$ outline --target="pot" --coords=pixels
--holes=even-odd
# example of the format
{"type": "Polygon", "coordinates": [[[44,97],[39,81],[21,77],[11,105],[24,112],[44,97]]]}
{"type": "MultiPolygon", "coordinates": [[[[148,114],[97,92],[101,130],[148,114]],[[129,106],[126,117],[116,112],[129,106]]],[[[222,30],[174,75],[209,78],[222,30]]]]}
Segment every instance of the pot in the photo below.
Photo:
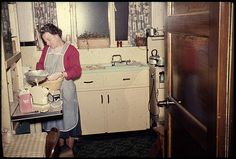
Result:
{"type": "Polygon", "coordinates": [[[148,28],[147,31],[147,35],[151,37],[155,36],[157,32],[157,30],[156,29],[151,27],[152,28],[148,28]]]}
{"type": "Polygon", "coordinates": [[[31,71],[31,70],[25,73],[26,79],[26,80],[29,84],[33,84],[42,82],[42,81],[46,80],[46,79],[49,74],[47,71],[43,70],[33,70],[31,71]]]}

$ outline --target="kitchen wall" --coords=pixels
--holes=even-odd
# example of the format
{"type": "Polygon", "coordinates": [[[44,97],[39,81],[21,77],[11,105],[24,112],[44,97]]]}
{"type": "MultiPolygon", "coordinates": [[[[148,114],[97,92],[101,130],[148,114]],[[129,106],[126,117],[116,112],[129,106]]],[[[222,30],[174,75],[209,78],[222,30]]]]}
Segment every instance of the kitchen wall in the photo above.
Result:
{"type": "MultiPolygon", "coordinates": [[[[146,63],[146,47],[123,47],[121,48],[110,48],[88,49],[79,49],[80,55],[81,64],[90,64],[105,63],[109,63],[111,62],[111,58],[113,54],[118,54],[122,55],[122,59],[126,60],[127,59],[139,61],[145,63],[146,63]]],[[[35,46],[23,46],[25,47],[21,47],[22,59],[23,66],[32,67],[30,68],[35,69],[36,62],[39,60],[41,53],[35,46]]],[[[69,33],[68,26],[70,23],[70,19],[68,18],[69,10],[69,2],[56,2],[60,5],[58,5],[58,9],[60,9],[60,12],[58,12],[58,25],[63,31],[64,36],[68,33],[69,33]],[[61,4],[63,3],[64,5],[61,4]]],[[[163,29],[164,25],[163,18],[164,2],[152,2],[152,25],[154,28],[163,29]]],[[[30,34],[32,34],[28,36],[33,36],[33,32],[29,32],[29,30],[27,29],[22,29],[22,27],[19,28],[21,29],[20,33],[25,35],[30,34]]],[[[153,47],[160,50],[163,50],[164,45],[163,40],[160,45],[152,44],[150,41],[150,45],[154,45],[153,47]]],[[[24,17],[20,19],[21,23],[27,22],[28,26],[33,24],[32,23],[27,21],[34,19],[29,19],[24,17]]],[[[17,4],[20,3],[20,6],[25,5],[29,7],[29,6],[31,2],[17,2],[17,4]]],[[[21,8],[21,12],[25,12],[25,13],[30,14],[28,10],[26,9],[22,10],[21,8]]],[[[27,27],[33,28],[33,26],[29,26],[27,27]]],[[[26,8],[28,7],[23,7],[26,8]]]]}
{"type": "MultiPolygon", "coordinates": [[[[112,59],[112,55],[116,54],[120,54],[121,55],[123,60],[129,60],[127,59],[139,61],[145,63],[146,61],[146,47],[123,47],[121,48],[109,48],[89,49],[78,49],[80,53],[80,60],[81,64],[91,64],[106,63],[110,63],[112,59]]],[[[31,67],[31,69],[35,69],[36,62],[40,59],[41,52],[34,46],[26,47],[21,47],[22,57],[22,65],[26,67],[31,67]]]]}

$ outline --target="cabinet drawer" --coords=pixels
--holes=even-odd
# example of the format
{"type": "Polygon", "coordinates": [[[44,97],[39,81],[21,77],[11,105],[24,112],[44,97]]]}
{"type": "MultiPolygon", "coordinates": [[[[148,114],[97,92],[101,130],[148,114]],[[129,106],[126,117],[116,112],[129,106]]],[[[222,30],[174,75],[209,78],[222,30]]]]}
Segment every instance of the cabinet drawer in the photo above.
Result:
{"type": "Polygon", "coordinates": [[[92,90],[96,90],[101,88],[102,87],[103,77],[102,75],[96,74],[82,74],[80,78],[79,79],[75,81],[77,91],[92,90]]]}
{"type": "Polygon", "coordinates": [[[148,70],[141,70],[143,71],[121,72],[110,72],[110,73],[105,75],[104,82],[105,88],[128,88],[133,87],[148,86],[149,82],[149,74],[148,70]]]}

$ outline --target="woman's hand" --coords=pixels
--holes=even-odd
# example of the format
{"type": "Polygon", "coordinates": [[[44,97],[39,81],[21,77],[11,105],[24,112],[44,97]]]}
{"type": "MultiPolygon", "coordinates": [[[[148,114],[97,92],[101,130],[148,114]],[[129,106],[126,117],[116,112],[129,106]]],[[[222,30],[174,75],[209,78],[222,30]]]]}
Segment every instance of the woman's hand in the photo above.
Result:
{"type": "Polygon", "coordinates": [[[65,78],[69,76],[67,74],[64,70],[64,72],[62,72],[63,77],[65,77],[65,78]]]}
{"type": "Polygon", "coordinates": [[[56,72],[52,74],[47,77],[47,78],[49,81],[56,80],[59,78],[64,76],[63,73],[64,72],[56,72]]]}

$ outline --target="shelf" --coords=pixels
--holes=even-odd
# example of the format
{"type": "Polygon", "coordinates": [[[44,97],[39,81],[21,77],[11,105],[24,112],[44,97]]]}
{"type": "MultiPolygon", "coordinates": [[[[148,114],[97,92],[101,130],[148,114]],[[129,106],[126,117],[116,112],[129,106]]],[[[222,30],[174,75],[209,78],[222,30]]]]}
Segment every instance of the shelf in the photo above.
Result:
{"type": "Polygon", "coordinates": [[[50,108],[49,111],[45,112],[41,112],[37,111],[28,113],[21,113],[19,107],[19,105],[17,105],[17,106],[11,117],[11,121],[17,121],[28,120],[45,118],[58,116],[62,116],[63,114],[62,108],[61,110],[54,110],[50,108]]]}
{"type": "Polygon", "coordinates": [[[164,38],[164,35],[160,35],[162,36],[157,36],[149,37],[147,38],[151,38],[150,39],[155,41],[156,40],[164,40],[165,36],[164,38]]]}
{"type": "Polygon", "coordinates": [[[5,62],[5,67],[7,71],[11,66],[12,68],[12,65],[16,63],[20,58],[21,60],[21,52],[18,53],[7,60],[5,62]]]}

